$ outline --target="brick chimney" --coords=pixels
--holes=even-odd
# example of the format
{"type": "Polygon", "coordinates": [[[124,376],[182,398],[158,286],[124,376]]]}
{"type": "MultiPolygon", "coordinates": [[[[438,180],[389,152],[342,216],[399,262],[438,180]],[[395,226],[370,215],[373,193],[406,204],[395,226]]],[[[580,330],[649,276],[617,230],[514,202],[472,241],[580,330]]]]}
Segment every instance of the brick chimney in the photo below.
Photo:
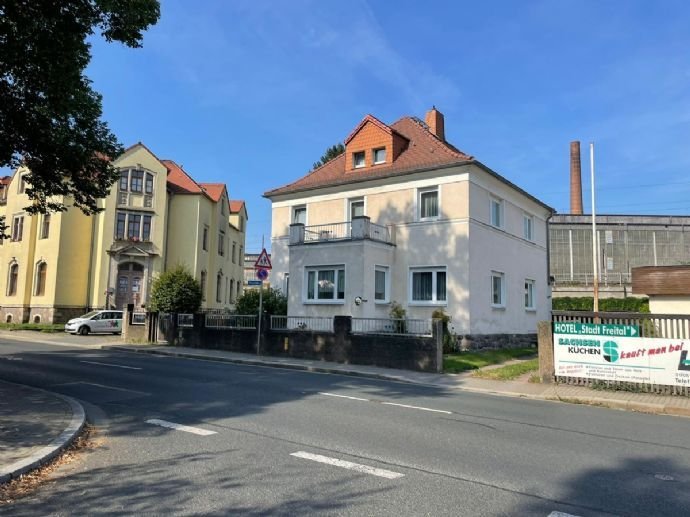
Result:
{"type": "Polygon", "coordinates": [[[579,215],[583,214],[582,193],[581,164],[580,141],[574,141],[570,143],[570,213],[579,215]]]}
{"type": "Polygon", "coordinates": [[[445,141],[444,120],[444,115],[433,106],[431,107],[433,108],[426,113],[425,122],[429,128],[432,133],[437,136],[440,140],[445,141]]]}

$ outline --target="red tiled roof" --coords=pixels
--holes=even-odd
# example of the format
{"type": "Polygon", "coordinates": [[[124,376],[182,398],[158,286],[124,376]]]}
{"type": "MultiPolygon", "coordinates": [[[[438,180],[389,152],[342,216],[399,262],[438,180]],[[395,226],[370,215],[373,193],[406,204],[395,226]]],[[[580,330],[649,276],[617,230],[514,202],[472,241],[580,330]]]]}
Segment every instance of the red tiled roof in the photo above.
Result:
{"type": "Polygon", "coordinates": [[[177,164],[171,160],[160,160],[168,170],[167,182],[169,187],[176,193],[182,193],[195,194],[204,193],[204,190],[177,164]]]}
{"type": "MultiPolygon", "coordinates": [[[[345,154],[340,155],[296,181],[292,183],[265,193],[266,197],[305,190],[319,187],[330,186],[390,176],[406,172],[433,167],[473,161],[473,157],[464,153],[448,143],[437,138],[422,121],[414,117],[403,117],[388,127],[388,131],[394,131],[409,140],[409,144],[393,163],[345,171],[345,154]]],[[[368,114],[363,121],[357,126],[355,133],[366,122],[384,124],[368,114]]],[[[353,133],[347,139],[352,139],[353,133]]]]}
{"type": "Polygon", "coordinates": [[[211,199],[216,202],[220,201],[223,192],[225,188],[225,184],[221,183],[199,183],[200,187],[204,190],[211,199]]]}
{"type": "Polygon", "coordinates": [[[0,179],[0,185],[8,185],[11,183],[13,176],[5,176],[1,178],[0,179]]]}
{"type": "Polygon", "coordinates": [[[231,213],[236,213],[240,212],[245,203],[244,202],[243,200],[230,200],[229,203],[229,209],[231,213]]]}

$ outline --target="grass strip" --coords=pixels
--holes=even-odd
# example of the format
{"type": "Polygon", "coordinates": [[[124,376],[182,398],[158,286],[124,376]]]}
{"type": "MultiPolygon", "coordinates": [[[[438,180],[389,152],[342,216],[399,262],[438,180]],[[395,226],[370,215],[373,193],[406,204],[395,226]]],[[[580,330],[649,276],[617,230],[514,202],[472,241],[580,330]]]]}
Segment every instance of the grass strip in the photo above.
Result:
{"type": "Polygon", "coordinates": [[[522,362],[491,369],[483,370],[478,370],[473,373],[474,376],[485,379],[498,380],[512,380],[526,374],[538,370],[539,366],[538,359],[534,359],[526,360],[522,362]]]}
{"type": "Polygon", "coordinates": [[[512,359],[532,356],[536,354],[536,348],[517,348],[513,349],[496,349],[471,352],[466,352],[444,355],[443,365],[445,373],[457,373],[471,370],[475,370],[489,365],[502,363],[512,359]]]}
{"type": "Polygon", "coordinates": [[[48,333],[64,332],[64,324],[46,324],[24,323],[0,323],[0,330],[7,330],[11,331],[26,330],[48,333]]]}

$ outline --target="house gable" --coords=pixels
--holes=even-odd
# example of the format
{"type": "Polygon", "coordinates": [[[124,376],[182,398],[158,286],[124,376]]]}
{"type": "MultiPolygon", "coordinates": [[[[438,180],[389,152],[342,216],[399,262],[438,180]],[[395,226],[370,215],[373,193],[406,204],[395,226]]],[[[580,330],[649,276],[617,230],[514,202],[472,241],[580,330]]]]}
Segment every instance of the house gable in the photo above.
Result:
{"type": "Polygon", "coordinates": [[[357,169],[365,169],[373,167],[381,167],[390,166],[405,148],[408,142],[406,138],[382,122],[371,115],[367,115],[345,140],[345,170],[346,174],[357,169]],[[375,163],[374,150],[383,149],[385,154],[385,161],[381,163],[375,163]],[[364,166],[356,166],[355,158],[357,153],[364,153],[364,166]]]}

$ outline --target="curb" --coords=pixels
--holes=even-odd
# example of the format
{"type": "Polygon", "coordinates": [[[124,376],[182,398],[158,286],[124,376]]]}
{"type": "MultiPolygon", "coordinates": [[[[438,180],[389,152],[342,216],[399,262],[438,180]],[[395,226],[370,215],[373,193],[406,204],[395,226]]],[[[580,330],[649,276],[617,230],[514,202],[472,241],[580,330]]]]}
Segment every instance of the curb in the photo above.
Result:
{"type": "Polygon", "coordinates": [[[100,348],[117,351],[150,354],[206,361],[228,363],[264,367],[333,374],[389,381],[421,386],[450,389],[495,396],[519,398],[551,402],[572,403],[647,413],[675,416],[690,417],[690,409],[662,404],[630,401],[597,397],[587,397],[552,394],[537,394],[512,391],[502,391],[490,388],[484,388],[465,386],[449,386],[441,384],[427,383],[391,375],[345,370],[292,363],[277,363],[265,361],[222,357],[202,357],[189,353],[164,350],[149,350],[139,347],[132,347],[125,345],[104,345],[100,348]]]}
{"type": "Polygon", "coordinates": [[[13,384],[43,392],[48,393],[61,399],[68,403],[72,411],[72,417],[68,425],[61,434],[57,437],[48,445],[40,449],[27,458],[18,461],[6,467],[0,468],[0,484],[4,483],[18,477],[52,459],[69,446],[74,440],[84,427],[86,421],[86,417],[84,409],[80,403],[70,397],[38,388],[8,382],[8,384],[13,384]]]}

